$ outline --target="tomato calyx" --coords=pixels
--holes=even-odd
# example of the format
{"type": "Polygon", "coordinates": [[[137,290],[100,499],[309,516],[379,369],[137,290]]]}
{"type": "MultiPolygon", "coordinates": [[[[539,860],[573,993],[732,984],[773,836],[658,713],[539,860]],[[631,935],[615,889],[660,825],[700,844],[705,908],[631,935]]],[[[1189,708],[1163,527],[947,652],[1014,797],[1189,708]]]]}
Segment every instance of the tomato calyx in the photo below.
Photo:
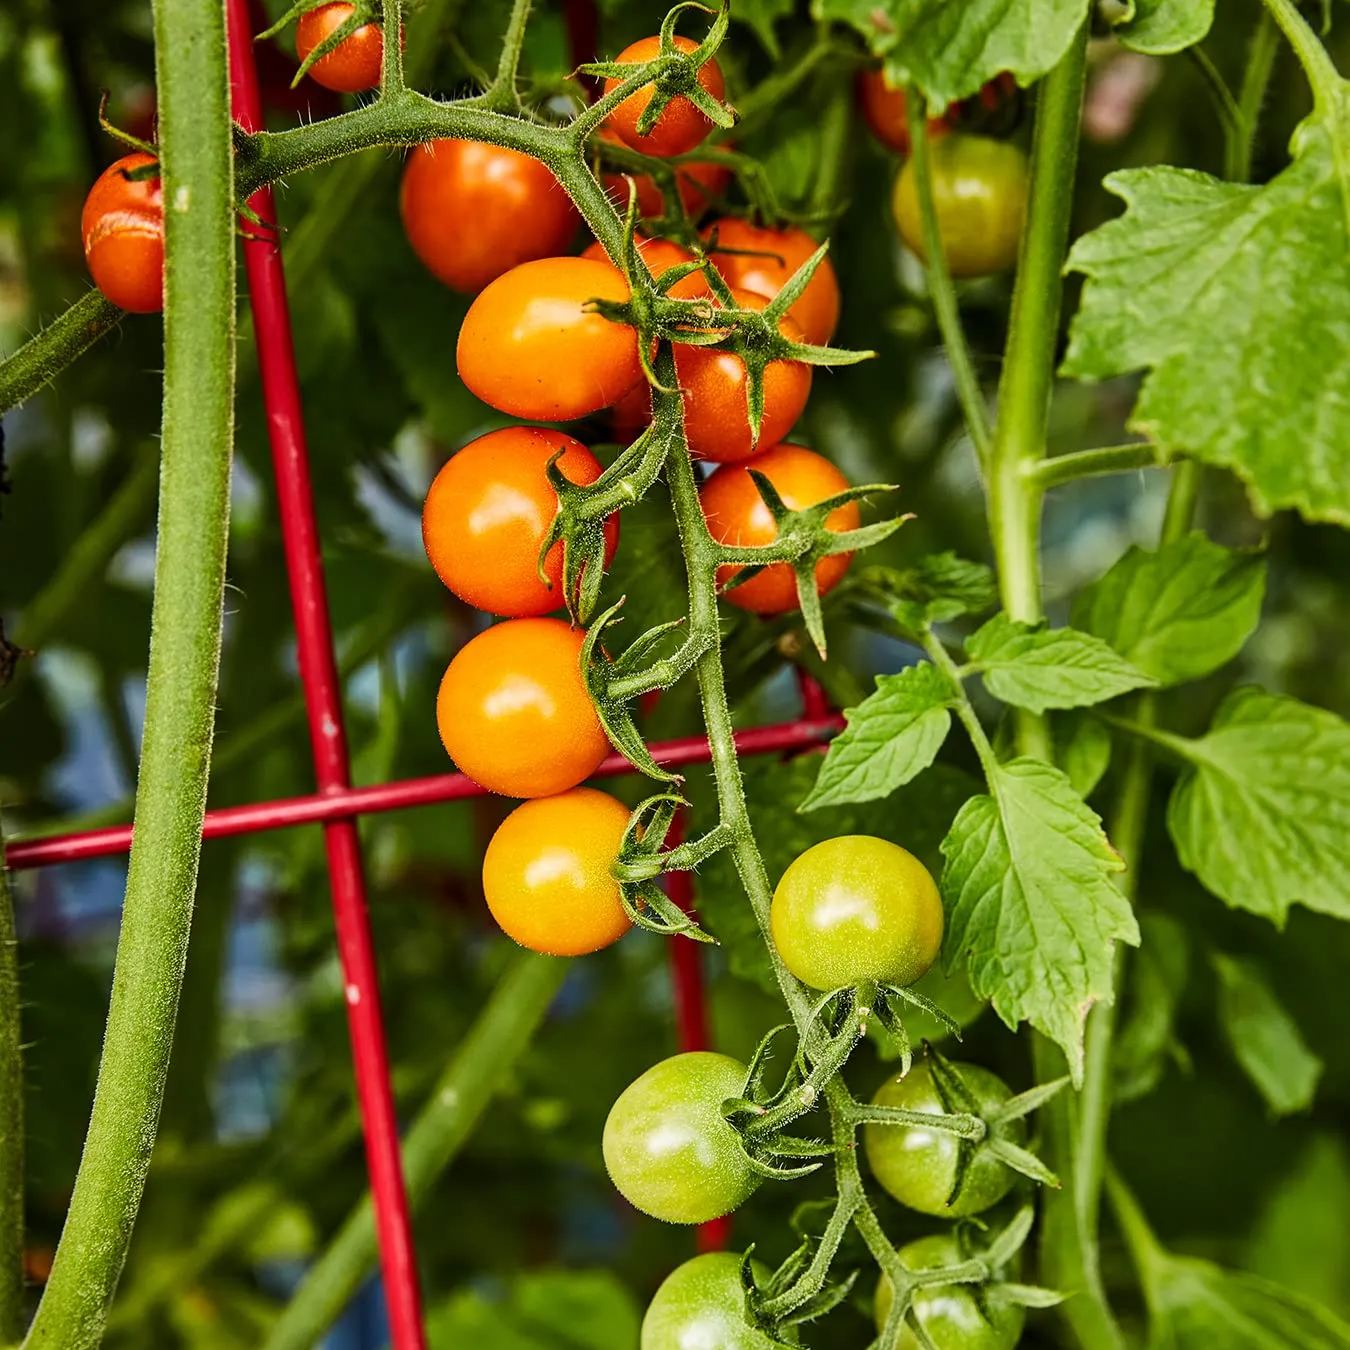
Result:
{"type": "Polygon", "coordinates": [[[622,81],[612,92],[607,94],[591,109],[601,120],[637,91],[650,84],[653,94],[635,124],[638,135],[648,136],[672,102],[685,99],[716,127],[729,130],[737,121],[736,111],[712,96],[699,80],[701,68],[712,59],[728,33],[731,7],[723,0],[703,40],[688,51],[675,43],[675,28],[682,11],[689,8],[706,13],[708,8],[695,0],[687,0],[668,11],[660,27],[658,55],[643,63],[595,62],[580,65],[579,73],[599,79],[622,81]]]}
{"type": "MultiPolygon", "coordinates": [[[[157,160],[159,152],[156,144],[151,140],[145,140],[118,126],[106,115],[111,93],[105,89],[101,93],[97,117],[98,124],[101,130],[117,142],[157,160]]],[[[160,177],[160,170],[157,163],[123,173],[129,181],[140,181],[160,177]]]]}

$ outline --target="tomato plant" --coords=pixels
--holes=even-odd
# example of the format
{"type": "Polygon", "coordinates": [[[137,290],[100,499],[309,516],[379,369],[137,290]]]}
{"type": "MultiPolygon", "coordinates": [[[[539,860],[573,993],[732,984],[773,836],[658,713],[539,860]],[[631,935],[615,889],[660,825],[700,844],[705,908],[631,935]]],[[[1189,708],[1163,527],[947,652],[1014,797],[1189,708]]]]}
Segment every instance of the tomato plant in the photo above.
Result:
{"type": "Polygon", "coordinates": [[[1343,647],[1350,505],[1344,6],[1208,0],[684,4],[273,0],[17,6],[0,24],[0,605],[0,1345],[291,1350],[337,1338],[487,1347],[898,1346],[1350,1346],[1342,970],[1350,957],[1350,666],[1343,647]]]}

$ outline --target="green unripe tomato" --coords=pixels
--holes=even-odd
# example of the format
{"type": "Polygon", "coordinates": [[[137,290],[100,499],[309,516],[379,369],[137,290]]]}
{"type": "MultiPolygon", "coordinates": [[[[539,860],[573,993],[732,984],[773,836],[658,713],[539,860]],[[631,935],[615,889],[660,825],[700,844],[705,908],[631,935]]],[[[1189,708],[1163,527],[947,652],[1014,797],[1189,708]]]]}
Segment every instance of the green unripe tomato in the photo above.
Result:
{"type": "MultiPolygon", "coordinates": [[[[681,1264],[661,1284],[648,1307],[641,1329],[640,1350],[773,1350],[774,1342],[765,1334],[744,1321],[744,1293],[739,1274],[741,1258],[733,1253],[718,1252],[701,1255],[681,1264]]],[[[767,1281],[770,1273],[760,1262],[752,1263],[757,1282],[767,1281]]]]}
{"type": "MultiPolygon", "coordinates": [[[[1021,1305],[986,1299],[988,1318],[968,1285],[936,1285],[916,1290],[911,1300],[911,1314],[919,1322],[935,1350],[1012,1350],[1019,1340],[1026,1315],[1021,1305]]],[[[911,1271],[958,1265],[965,1259],[955,1238],[941,1233],[920,1239],[899,1249],[897,1255],[904,1268],[911,1271]]],[[[894,1297],[890,1280],[883,1275],[876,1291],[874,1310],[878,1331],[884,1329],[894,1297]]],[[[897,1343],[898,1350],[924,1350],[907,1320],[897,1343]]]]}
{"type": "Polygon", "coordinates": [[[621,1094],[608,1115],[603,1134],[603,1155],[611,1180],[627,1201],[646,1214],[670,1223],[698,1224],[734,1211],[757,1187],[761,1178],[752,1170],[736,1133],[721,1115],[721,1103],[743,1093],[748,1067],[730,1056],[708,1052],[691,1052],[667,1058],[646,1071],[621,1094]]]}
{"type": "MultiPolygon", "coordinates": [[[[924,1128],[867,1123],[862,1131],[867,1160],[879,1184],[896,1200],[914,1210],[935,1216],[954,1218],[978,1214],[1000,1201],[1012,1186],[1016,1175],[982,1145],[977,1145],[958,1197],[949,1205],[948,1200],[956,1178],[959,1140],[954,1134],[924,1128]]],[[[873,1104],[941,1115],[945,1112],[928,1062],[918,1062],[906,1078],[889,1078],[874,1095],[873,1104]]],[[[984,1113],[1008,1101],[1013,1094],[999,1078],[975,1064],[953,1064],[984,1113]]],[[[1003,1127],[1004,1136],[1017,1143],[1025,1136],[1024,1123],[1018,1119],[1003,1127]]]]}
{"type": "MultiPolygon", "coordinates": [[[[980,136],[956,134],[933,142],[930,147],[932,186],[940,236],[950,274],[964,278],[989,275],[1011,268],[1016,262],[1027,207],[1029,172],[1026,154],[1015,144],[980,136]]],[[[927,260],[915,165],[912,159],[907,162],[896,181],[891,208],[904,243],[921,258],[927,260]]]]}
{"type": "Polygon", "coordinates": [[[771,932],[780,957],[795,977],[815,989],[830,990],[870,980],[908,987],[933,966],[941,947],[945,914],[937,887],[924,865],[905,849],[876,837],[857,835],[829,839],[806,850],[786,869],[772,897],[771,932]]]}

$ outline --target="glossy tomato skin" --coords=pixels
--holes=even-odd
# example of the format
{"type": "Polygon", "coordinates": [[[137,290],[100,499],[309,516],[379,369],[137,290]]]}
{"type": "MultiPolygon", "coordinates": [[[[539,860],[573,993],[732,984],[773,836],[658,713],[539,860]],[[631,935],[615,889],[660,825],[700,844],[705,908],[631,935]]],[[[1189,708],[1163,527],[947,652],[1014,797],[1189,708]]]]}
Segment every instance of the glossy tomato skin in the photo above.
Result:
{"type": "MultiPolygon", "coordinates": [[[[896,1200],[914,1210],[939,1217],[956,1218],[978,1214],[1000,1201],[1013,1185],[1015,1174],[984,1148],[977,1146],[958,1198],[949,1205],[948,1200],[956,1178],[959,1140],[949,1133],[912,1127],[868,1124],[863,1127],[863,1142],[869,1164],[879,1184],[896,1200]]],[[[872,1103],[939,1115],[945,1112],[927,1061],[919,1061],[905,1078],[890,1077],[877,1092],[872,1103]]],[[[976,1064],[954,1064],[984,1112],[1004,1104],[1013,1094],[999,1078],[976,1064]]],[[[1024,1135],[1023,1121],[1014,1121],[1007,1128],[1008,1136],[1018,1143],[1024,1135]]]]}
{"type": "MultiPolygon", "coordinates": [[[[711,253],[712,260],[729,284],[772,298],[819,246],[817,241],[796,226],[777,229],[760,226],[741,218],[728,216],[718,219],[702,233],[710,241],[715,232],[718,248],[711,253]]],[[[837,327],[840,305],[838,279],[828,254],[820,263],[809,284],[787,313],[802,330],[806,341],[818,345],[827,343],[837,327]]]]}
{"type": "Polygon", "coordinates": [[[491,914],[505,933],[524,948],[553,956],[577,956],[596,952],[620,939],[631,926],[621,900],[618,883],[609,875],[629,819],[629,810],[610,795],[583,787],[526,802],[514,810],[495,831],[484,856],[483,891],[491,914]]]}
{"type": "MultiPolygon", "coordinates": [[[[638,236],[637,249],[655,279],[659,279],[662,273],[674,267],[694,261],[694,254],[671,240],[638,236]]],[[[708,295],[711,291],[703,272],[694,272],[676,282],[667,294],[675,298],[689,299],[708,295]]],[[[610,261],[602,244],[594,239],[582,252],[581,257],[604,262],[610,261]]]]}
{"type": "Polygon", "coordinates": [[[442,139],[418,146],[409,154],[401,184],[400,209],[406,235],[422,263],[442,282],[461,293],[474,294],[519,263],[565,254],[579,223],[579,216],[561,185],[539,160],[514,150],[463,139],[442,139]]]}
{"type": "Polygon", "coordinates": [[[126,174],[157,162],[152,156],[138,151],[123,157],[107,168],[93,184],[84,203],[81,224],[85,256],[93,281],[108,300],[131,313],[154,313],[163,310],[164,228],[162,181],[157,177],[131,181],[126,174]]]}
{"type": "MultiPolygon", "coordinates": [[[[338,93],[356,93],[375,88],[380,83],[383,54],[383,39],[380,24],[366,23],[357,28],[334,49],[311,66],[307,74],[322,86],[338,93]]],[[[301,62],[350,17],[354,9],[351,3],[329,3],[307,12],[299,18],[296,31],[296,52],[301,62]]]]}
{"type": "MultiPolygon", "coordinates": [[[[881,67],[863,69],[857,75],[856,88],[859,105],[870,130],[883,145],[901,155],[908,155],[910,148],[905,89],[890,86],[881,67]]],[[[950,128],[945,118],[928,119],[928,132],[930,141],[946,134],[950,128]]]]}
{"type": "MultiPolygon", "coordinates": [[[[987,1296],[983,1310],[970,1285],[934,1285],[919,1288],[911,1298],[911,1316],[917,1319],[935,1350],[1013,1350],[1021,1336],[1026,1314],[1020,1305],[987,1296]]],[[[911,1271],[957,1266],[966,1260],[959,1243],[951,1234],[935,1234],[904,1245],[897,1254],[902,1265],[911,1271]]],[[[877,1288],[874,1309],[878,1331],[883,1330],[893,1302],[893,1287],[884,1274],[877,1288]]],[[[924,1350],[908,1319],[897,1343],[898,1350],[924,1350]]]]}
{"type": "Polygon", "coordinates": [[[806,850],[786,869],[773,895],[770,923],[775,946],[790,971],[805,984],[822,991],[869,981],[907,986],[922,978],[940,953],[945,917],[938,888],[924,865],[908,851],[888,841],[870,836],[854,835],[828,839],[806,850]]]}
{"type": "MultiPolygon", "coordinates": [[[[731,180],[733,170],[727,165],[706,160],[693,160],[676,168],[676,190],[685,213],[692,221],[696,221],[724,194],[731,180]]],[[[651,174],[625,172],[616,168],[601,172],[601,182],[607,194],[620,212],[626,211],[629,199],[629,182],[633,184],[636,196],[638,213],[644,218],[654,218],[666,214],[668,208],[663,194],[651,174]]],[[[597,134],[601,139],[622,143],[622,137],[607,127],[602,127],[597,134]]],[[[729,143],[721,143],[718,148],[728,150],[735,148],[729,143]]]]}
{"type": "MultiPolygon", "coordinates": [[[[730,1252],[712,1252],[695,1257],[676,1268],[659,1286],[644,1316],[639,1350],[774,1350],[774,1341],[746,1322],[744,1315],[745,1296],[740,1276],[741,1256],[730,1252]]],[[[771,1273],[761,1262],[751,1261],[756,1281],[762,1288],[771,1273]]]]}
{"type": "Polygon", "coordinates": [[[555,618],[524,618],[499,623],[474,637],[453,658],[442,681],[437,698],[437,716],[442,742],[459,769],[488,790],[512,797],[535,798],[566,791],[586,779],[607,755],[609,745],[583,681],[579,665],[584,633],[555,618]]]}
{"type": "MultiPolygon", "coordinates": [[[[1007,270],[1015,265],[1027,206],[1029,169],[1026,154],[1015,144],[980,136],[951,135],[932,146],[931,165],[934,199],[943,249],[951,275],[961,278],[984,276],[1007,270]]],[[[916,176],[912,160],[902,170],[895,184],[892,209],[902,240],[921,258],[926,258],[916,176]]]]}
{"type": "MultiPolygon", "coordinates": [[[[808,403],[813,369],[800,361],[773,360],[764,370],[764,405],[758,442],[752,441],[748,410],[748,374],[743,358],[731,351],[676,342],[674,346],[674,364],[684,406],[684,421],[689,450],[697,458],[723,464],[741,462],[754,454],[757,446],[773,446],[789,433],[808,403]]],[[[748,290],[733,290],[733,297],[741,308],[759,311],[769,303],[763,296],[748,290]]],[[[801,333],[791,318],[784,316],[778,329],[792,341],[802,341],[801,333]]]]}
{"type": "Polygon", "coordinates": [[[736,1059],[711,1052],[686,1052],[661,1061],[641,1075],[618,1098],[607,1117],[602,1144],[606,1167],[616,1188],[636,1209],[665,1222],[697,1225],[733,1211],[757,1188],[760,1179],[750,1166],[734,1130],[721,1115],[721,1102],[743,1093],[748,1068],[736,1059]]]}
{"type": "MultiPolygon", "coordinates": [[[[763,451],[750,460],[720,468],[700,487],[700,499],[710,533],[721,543],[748,547],[770,543],[777,537],[777,526],[748,471],[752,469],[768,477],[788,507],[799,510],[848,489],[849,482],[828,460],[803,446],[779,445],[763,451]]],[[[726,591],[723,598],[732,605],[764,616],[786,613],[798,608],[795,574],[786,563],[773,563],[736,588],[726,591]]],[[[839,554],[823,558],[816,565],[815,580],[821,596],[833,589],[847,572],[852,554],[839,554]]],[[[827,517],[827,528],[840,533],[857,527],[862,519],[856,501],[839,507],[827,517]]],[[[724,586],[741,569],[733,564],[719,568],[718,583],[724,586]]]]}
{"type": "MultiPolygon", "coordinates": [[[[548,614],[566,602],[562,587],[563,553],[561,542],[551,548],[544,563],[549,585],[539,579],[537,559],[557,511],[557,496],[545,472],[552,456],[563,453],[557,467],[569,481],[583,486],[596,481],[603,467],[585,446],[562,432],[520,425],[488,433],[462,448],[440,470],[431,484],[423,510],[423,539],[430,560],[442,582],[464,602],[483,611],[505,617],[527,617],[548,614]]],[[[616,513],[605,522],[605,566],[611,561],[618,541],[619,518],[616,513]]]]}
{"type": "Polygon", "coordinates": [[[630,298],[627,282],[614,265],[591,258],[565,257],[523,263],[494,280],[475,298],[462,324],[457,345],[457,367],[462,381],[481,400],[510,416],[539,421],[570,421],[612,405],[643,378],[635,329],[584,309],[592,298],[623,302],[630,298]]]}
{"type": "MultiPolygon", "coordinates": [[[[686,153],[703,141],[712,124],[686,97],[679,96],[671,100],[647,134],[638,134],[637,125],[652,98],[654,87],[648,84],[621,102],[608,119],[608,126],[629,146],[649,155],[664,158],[686,153]]],[[[660,52],[660,37],[650,36],[632,44],[615,57],[616,63],[628,65],[642,64],[655,58],[660,52]]],[[[698,83],[715,99],[720,101],[724,92],[724,78],[715,58],[710,58],[699,68],[698,83]]],[[[676,35],[673,42],[680,51],[693,52],[698,44],[684,36],[676,35]]],[[[605,80],[604,93],[609,94],[623,83],[619,78],[605,80]]]]}

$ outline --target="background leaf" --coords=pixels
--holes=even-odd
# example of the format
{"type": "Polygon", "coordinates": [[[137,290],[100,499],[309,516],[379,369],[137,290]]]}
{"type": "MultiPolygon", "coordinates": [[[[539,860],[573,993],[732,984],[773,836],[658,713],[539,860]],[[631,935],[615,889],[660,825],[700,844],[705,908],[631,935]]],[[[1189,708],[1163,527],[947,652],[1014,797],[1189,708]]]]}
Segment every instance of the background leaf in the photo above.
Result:
{"type": "Polygon", "coordinates": [[[1129,21],[1116,25],[1113,31],[1123,44],[1144,54],[1165,55],[1181,51],[1202,41],[1209,32],[1214,20],[1215,0],[1134,0],[1134,15],[1129,21]]]}

